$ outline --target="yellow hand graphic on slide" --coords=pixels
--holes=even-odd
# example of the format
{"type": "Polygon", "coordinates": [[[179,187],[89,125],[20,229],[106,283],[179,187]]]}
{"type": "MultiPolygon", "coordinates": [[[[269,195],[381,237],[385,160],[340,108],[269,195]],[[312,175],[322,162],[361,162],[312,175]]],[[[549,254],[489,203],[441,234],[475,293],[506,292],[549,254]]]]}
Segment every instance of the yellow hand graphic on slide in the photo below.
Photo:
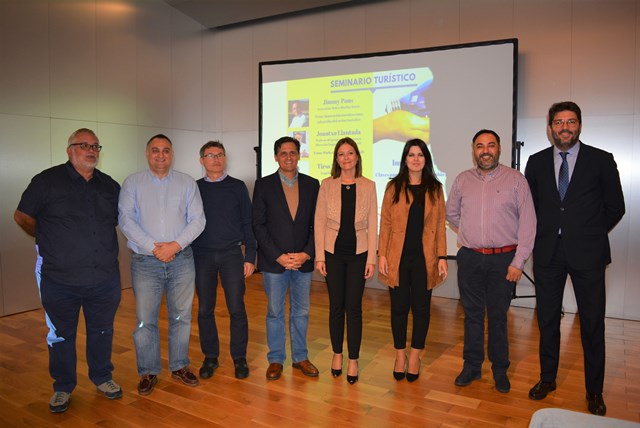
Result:
{"type": "Polygon", "coordinates": [[[374,120],[373,124],[374,142],[384,139],[391,139],[404,142],[411,139],[418,138],[428,144],[430,136],[430,121],[429,117],[421,117],[407,111],[397,110],[374,120]]]}

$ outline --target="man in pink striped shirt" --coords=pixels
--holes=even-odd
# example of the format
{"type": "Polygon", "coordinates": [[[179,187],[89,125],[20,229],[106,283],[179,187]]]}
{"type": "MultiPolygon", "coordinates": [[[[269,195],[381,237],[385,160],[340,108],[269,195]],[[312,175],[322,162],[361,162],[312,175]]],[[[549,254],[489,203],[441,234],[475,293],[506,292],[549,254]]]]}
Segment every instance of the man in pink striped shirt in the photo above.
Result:
{"type": "Polygon", "coordinates": [[[461,302],[465,311],[464,332],[463,370],[454,381],[457,386],[466,386],[481,378],[481,371],[484,358],[484,320],[486,311],[488,318],[488,356],[492,364],[492,370],[496,389],[504,394],[510,391],[510,384],[507,374],[509,363],[507,316],[515,284],[521,277],[523,267],[533,248],[536,228],[536,215],[528,183],[520,172],[499,163],[501,149],[499,135],[491,130],[484,129],[477,132],[473,138],[472,149],[476,167],[463,172],[456,177],[447,201],[446,218],[459,235],[457,241],[460,248],[457,254],[458,280],[461,302]]]}

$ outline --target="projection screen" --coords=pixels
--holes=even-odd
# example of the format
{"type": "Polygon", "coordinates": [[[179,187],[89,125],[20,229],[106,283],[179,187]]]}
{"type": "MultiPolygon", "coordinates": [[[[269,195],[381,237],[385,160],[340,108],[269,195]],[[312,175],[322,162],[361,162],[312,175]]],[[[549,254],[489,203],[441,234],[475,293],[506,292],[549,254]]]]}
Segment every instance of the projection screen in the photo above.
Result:
{"type": "Polygon", "coordinates": [[[410,138],[422,138],[430,146],[439,179],[448,191],[457,173],[473,166],[471,151],[471,138],[480,128],[494,129],[502,138],[501,163],[511,165],[511,146],[516,137],[517,39],[502,40],[402,51],[340,57],[265,62],[259,63],[260,85],[260,125],[258,171],[259,177],[277,171],[273,150],[274,141],[284,135],[296,137],[301,143],[300,171],[322,180],[330,174],[334,146],[340,138],[348,136],[358,143],[363,163],[363,175],[376,181],[379,205],[389,178],[397,174],[403,145],[410,138]]]}

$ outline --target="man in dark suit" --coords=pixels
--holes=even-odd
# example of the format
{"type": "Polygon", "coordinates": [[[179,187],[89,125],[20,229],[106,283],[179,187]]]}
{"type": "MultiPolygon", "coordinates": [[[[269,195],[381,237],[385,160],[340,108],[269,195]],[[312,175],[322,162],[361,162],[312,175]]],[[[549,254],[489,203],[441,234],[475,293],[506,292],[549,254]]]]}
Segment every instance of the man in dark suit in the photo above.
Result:
{"type": "Polygon", "coordinates": [[[619,221],[625,213],[624,199],[618,171],[612,154],[584,144],[579,139],[582,121],[580,108],[574,102],[560,102],[551,106],[548,117],[548,130],[554,145],[531,156],[528,161],[525,174],[530,186],[537,215],[537,232],[533,253],[538,323],[540,331],[540,357],[541,373],[539,382],[529,391],[529,398],[536,400],[544,399],[550,391],[555,391],[560,347],[560,322],[563,296],[567,275],[571,278],[578,308],[584,357],[586,396],[589,412],[604,416],[606,407],[602,396],[605,366],[605,268],[611,261],[608,233],[619,221]]]}
{"type": "Polygon", "coordinates": [[[256,180],[253,197],[253,230],[258,243],[258,268],[262,271],[264,287],[268,303],[266,322],[267,341],[269,348],[268,356],[269,366],[266,373],[267,380],[276,380],[281,376],[286,355],[285,345],[286,336],[284,311],[287,291],[289,291],[290,311],[289,323],[293,368],[301,370],[304,375],[315,377],[319,374],[318,369],[309,361],[306,340],[310,302],[310,292],[311,276],[314,269],[314,237],[313,224],[319,181],[297,171],[297,167],[300,156],[300,142],[292,137],[282,137],[274,143],[274,157],[279,166],[278,172],[256,180]]]}

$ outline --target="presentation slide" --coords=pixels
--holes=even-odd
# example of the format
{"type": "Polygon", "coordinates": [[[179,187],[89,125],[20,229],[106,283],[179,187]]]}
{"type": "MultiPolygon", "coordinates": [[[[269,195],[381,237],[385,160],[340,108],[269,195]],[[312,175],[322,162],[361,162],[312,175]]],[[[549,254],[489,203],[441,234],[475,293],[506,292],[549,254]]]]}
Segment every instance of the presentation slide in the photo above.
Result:
{"type": "Polygon", "coordinates": [[[401,153],[405,142],[413,137],[426,141],[433,156],[438,177],[448,191],[457,173],[474,166],[471,151],[471,138],[480,128],[494,129],[502,138],[501,162],[510,165],[512,141],[515,137],[515,70],[517,54],[517,40],[506,40],[364,56],[260,63],[261,108],[260,113],[260,175],[269,175],[278,169],[273,154],[273,142],[285,134],[297,138],[301,143],[300,171],[322,180],[330,174],[335,144],[341,138],[350,137],[357,142],[362,156],[363,175],[376,181],[379,205],[389,179],[398,173],[401,153]]]}

